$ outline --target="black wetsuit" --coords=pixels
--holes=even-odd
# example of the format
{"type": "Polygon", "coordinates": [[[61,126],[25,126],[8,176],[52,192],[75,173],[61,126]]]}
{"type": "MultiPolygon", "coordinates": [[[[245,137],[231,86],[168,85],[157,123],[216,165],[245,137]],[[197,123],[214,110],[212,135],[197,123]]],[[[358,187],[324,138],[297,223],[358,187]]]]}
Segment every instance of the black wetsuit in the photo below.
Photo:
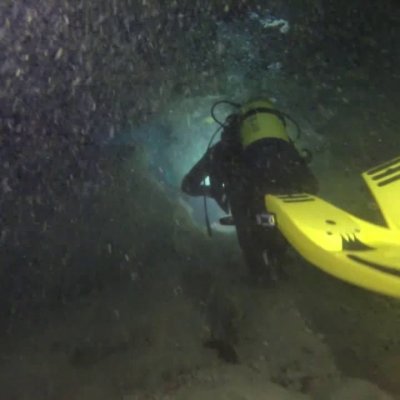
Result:
{"type": "Polygon", "coordinates": [[[259,140],[251,144],[243,150],[241,144],[236,140],[224,140],[224,137],[232,137],[232,135],[222,135],[222,139],[209,149],[184,178],[182,184],[182,190],[186,193],[193,196],[208,196],[213,197],[225,212],[231,211],[237,231],[238,240],[243,252],[250,271],[257,275],[266,270],[265,257],[262,252],[267,249],[269,261],[277,261],[286,249],[286,243],[283,237],[277,229],[262,227],[256,224],[255,215],[266,211],[264,201],[265,194],[283,194],[304,192],[311,193],[316,193],[318,189],[318,184],[316,179],[309,169],[305,161],[299,154],[292,143],[276,138],[267,138],[259,140]],[[210,186],[204,186],[202,183],[207,176],[210,178],[210,186]]]}

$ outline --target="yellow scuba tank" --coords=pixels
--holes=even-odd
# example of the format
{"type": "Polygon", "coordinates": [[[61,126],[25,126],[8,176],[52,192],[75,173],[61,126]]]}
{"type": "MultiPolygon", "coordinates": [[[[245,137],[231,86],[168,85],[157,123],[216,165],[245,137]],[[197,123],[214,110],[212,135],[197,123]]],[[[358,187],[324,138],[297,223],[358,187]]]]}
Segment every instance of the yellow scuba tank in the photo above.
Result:
{"type": "Polygon", "coordinates": [[[261,139],[268,138],[276,138],[291,142],[287,132],[284,117],[275,108],[271,102],[267,100],[255,100],[243,105],[240,109],[241,124],[240,129],[240,138],[244,149],[251,144],[261,139]]]}

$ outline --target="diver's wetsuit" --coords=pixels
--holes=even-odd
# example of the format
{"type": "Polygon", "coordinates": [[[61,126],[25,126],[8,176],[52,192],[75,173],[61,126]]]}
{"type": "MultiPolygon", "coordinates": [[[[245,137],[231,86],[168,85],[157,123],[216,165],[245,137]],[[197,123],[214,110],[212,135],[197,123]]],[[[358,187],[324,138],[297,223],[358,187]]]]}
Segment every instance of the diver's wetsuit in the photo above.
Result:
{"type": "MultiPolygon", "coordinates": [[[[262,251],[267,250],[268,262],[274,262],[282,255],[286,247],[286,243],[283,237],[276,228],[267,228],[257,225],[255,221],[255,215],[266,211],[264,201],[265,194],[284,194],[304,192],[311,193],[316,193],[318,189],[317,181],[309,169],[305,161],[299,154],[292,143],[276,138],[264,138],[253,143],[243,150],[241,144],[237,141],[223,139],[232,135],[222,135],[221,140],[211,147],[184,178],[182,184],[182,190],[186,193],[193,196],[208,196],[213,197],[225,212],[231,211],[237,231],[238,240],[243,252],[250,271],[256,275],[266,272],[266,261],[262,251]],[[202,184],[206,177],[210,177],[210,187],[202,184]]],[[[236,129],[231,126],[225,129],[236,129]]]]}

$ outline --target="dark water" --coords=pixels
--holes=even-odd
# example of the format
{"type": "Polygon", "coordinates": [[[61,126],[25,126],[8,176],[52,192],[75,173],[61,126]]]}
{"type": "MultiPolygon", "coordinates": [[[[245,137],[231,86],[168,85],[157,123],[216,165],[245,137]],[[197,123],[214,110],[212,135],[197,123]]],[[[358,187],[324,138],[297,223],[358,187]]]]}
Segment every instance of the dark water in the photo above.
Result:
{"type": "MultiPolygon", "coordinates": [[[[177,185],[188,167],[200,154],[215,127],[208,122],[208,108],[216,98],[227,98],[238,101],[260,94],[272,97],[303,126],[302,144],[314,152],[313,168],[320,182],[322,196],[354,213],[373,220],[380,220],[359,173],[399,154],[399,49],[399,9],[395,1],[282,2],[191,2],[139,2],[132,0],[92,3],[78,0],[60,2],[19,0],[0,4],[0,222],[0,325],[2,329],[0,377],[5,399],[123,399],[185,396],[186,388],[233,381],[250,392],[247,379],[258,379],[313,398],[328,398],[329,393],[344,394],[341,378],[359,378],[399,397],[400,350],[398,338],[399,306],[396,300],[383,298],[333,280],[296,258],[288,262],[289,280],[271,291],[247,285],[246,272],[234,237],[216,233],[211,242],[198,225],[201,204],[190,210],[177,185]],[[226,371],[224,357],[236,362],[226,371]]],[[[371,394],[377,387],[363,386],[371,394]]],[[[360,393],[347,398],[365,398],[360,393]]]]}

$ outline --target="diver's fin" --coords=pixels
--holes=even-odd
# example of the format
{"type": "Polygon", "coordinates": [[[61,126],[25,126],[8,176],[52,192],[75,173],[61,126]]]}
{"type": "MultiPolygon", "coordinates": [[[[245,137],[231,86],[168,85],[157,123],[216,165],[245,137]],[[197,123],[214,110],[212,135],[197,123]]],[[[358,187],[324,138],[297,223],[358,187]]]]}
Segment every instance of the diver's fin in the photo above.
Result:
{"type": "Polygon", "coordinates": [[[338,278],[373,291],[400,298],[400,232],[366,222],[346,212],[315,196],[303,194],[276,196],[268,195],[265,199],[267,211],[275,214],[277,227],[291,244],[305,259],[326,272],[338,278]]]}
{"type": "Polygon", "coordinates": [[[400,229],[400,208],[398,205],[398,200],[400,197],[400,156],[365,172],[362,175],[365,181],[379,206],[387,224],[390,229],[400,229]]]}

